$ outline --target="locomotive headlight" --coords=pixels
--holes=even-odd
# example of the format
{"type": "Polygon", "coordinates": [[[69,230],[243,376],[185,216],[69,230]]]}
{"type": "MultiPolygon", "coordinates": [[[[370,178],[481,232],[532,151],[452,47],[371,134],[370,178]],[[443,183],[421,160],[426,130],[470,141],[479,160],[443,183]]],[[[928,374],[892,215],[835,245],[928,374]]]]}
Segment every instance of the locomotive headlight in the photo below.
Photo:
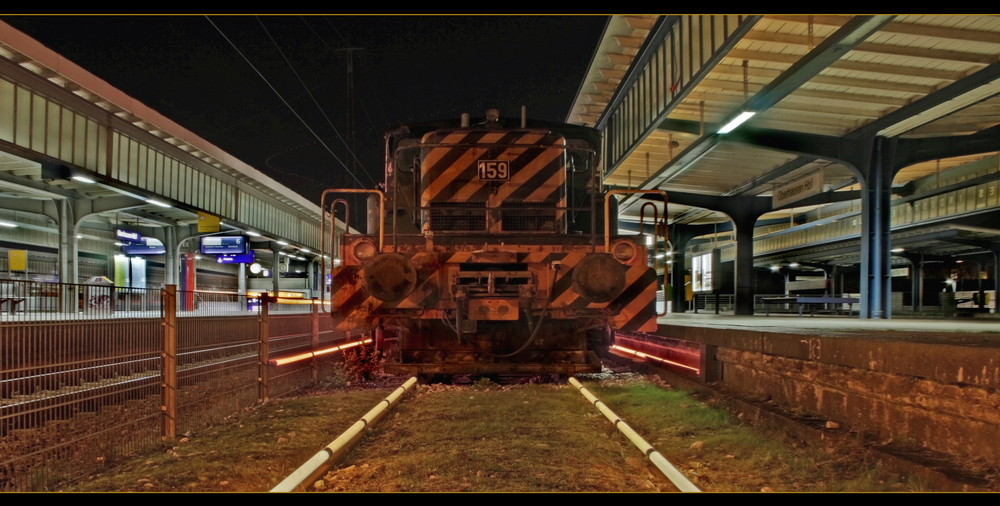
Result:
{"type": "Polygon", "coordinates": [[[622,240],[612,245],[612,253],[616,260],[629,265],[636,255],[636,246],[631,242],[626,240],[622,240]]]}
{"type": "Polygon", "coordinates": [[[373,241],[367,239],[363,239],[355,244],[353,248],[353,254],[359,262],[363,263],[369,260],[375,256],[377,252],[377,248],[373,241]]]}
{"type": "Polygon", "coordinates": [[[415,287],[417,279],[417,271],[410,259],[398,253],[384,253],[375,256],[372,260],[365,265],[362,271],[362,282],[365,289],[374,297],[385,302],[396,302],[405,298],[415,287]]]}
{"type": "Polygon", "coordinates": [[[611,301],[621,293],[625,286],[626,278],[625,267],[610,254],[606,253],[591,253],[578,263],[573,270],[572,277],[572,288],[584,298],[592,302],[602,303],[611,301]]]}

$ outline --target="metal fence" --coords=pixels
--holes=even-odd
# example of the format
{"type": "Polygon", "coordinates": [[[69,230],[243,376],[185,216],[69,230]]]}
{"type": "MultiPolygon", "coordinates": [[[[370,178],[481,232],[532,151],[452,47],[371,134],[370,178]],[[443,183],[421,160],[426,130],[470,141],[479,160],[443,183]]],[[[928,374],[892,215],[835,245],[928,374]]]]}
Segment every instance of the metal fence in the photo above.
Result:
{"type": "Polygon", "coordinates": [[[723,313],[732,312],[735,306],[735,295],[730,293],[723,294],[694,294],[692,305],[693,312],[697,313],[701,311],[709,313],[723,313]]]}
{"type": "Polygon", "coordinates": [[[171,286],[161,290],[0,280],[4,314],[0,318],[0,491],[48,491],[97,471],[119,458],[222,419],[247,406],[315,383],[340,358],[338,353],[320,354],[314,352],[341,343],[346,336],[334,336],[329,317],[312,301],[256,300],[228,292],[175,292],[171,286]],[[299,355],[309,358],[276,366],[276,358],[299,355]]]}

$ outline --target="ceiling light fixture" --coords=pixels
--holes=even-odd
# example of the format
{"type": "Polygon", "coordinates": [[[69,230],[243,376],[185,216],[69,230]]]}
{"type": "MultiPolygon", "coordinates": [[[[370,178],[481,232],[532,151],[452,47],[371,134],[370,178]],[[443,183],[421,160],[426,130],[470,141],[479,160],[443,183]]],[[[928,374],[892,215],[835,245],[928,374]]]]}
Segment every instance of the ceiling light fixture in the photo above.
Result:
{"type": "Polygon", "coordinates": [[[722,128],[716,132],[720,134],[725,134],[730,132],[736,128],[756,114],[754,111],[742,111],[739,115],[725,124],[722,128]]]}

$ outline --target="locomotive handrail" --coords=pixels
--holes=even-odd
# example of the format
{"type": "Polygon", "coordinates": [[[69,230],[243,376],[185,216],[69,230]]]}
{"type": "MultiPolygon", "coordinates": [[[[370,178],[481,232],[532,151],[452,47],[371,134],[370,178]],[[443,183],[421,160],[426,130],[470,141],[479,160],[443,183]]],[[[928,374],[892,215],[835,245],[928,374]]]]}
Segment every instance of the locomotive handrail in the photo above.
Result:
{"type": "Polygon", "coordinates": [[[655,205],[651,202],[644,202],[640,209],[640,217],[639,228],[640,232],[644,230],[644,220],[645,210],[647,206],[652,206],[653,212],[653,221],[654,227],[659,223],[658,211],[655,205]]]}
{"type": "MultiPolygon", "coordinates": [[[[609,206],[610,199],[613,194],[659,194],[662,196],[664,205],[663,222],[665,224],[667,217],[667,208],[668,198],[665,190],[643,189],[612,189],[605,194],[604,207],[604,222],[605,252],[610,252],[610,220],[609,215],[610,211],[609,206]]],[[[658,217],[654,217],[654,243],[653,247],[654,261],[654,269],[656,265],[656,253],[659,241],[655,239],[659,237],[660,224],[656,221],[658,217]]],[[[652,204],[647,202],[640,209],[640,235],[643,231],[643,214],[646,204],[652,204]]],[[[668,240],[665,226],[663,227],[664,251],[664,259],[666,256],[666,249],[668,240]]],[[[664,309],[662,313],[657,313],[658,318],[666,316],[666,303],[664,303],[664,309]]],[[[667,295],[666,283],[665,282],[663,291],[665,300],[667,295]]],[[[666,264],[664,260],[664,271],[666,271],[666,264]]],[[[656,208],[654,203],[654,213],[656,213],[656,208]]]]}
{"type": "MultiPolygon", "coordinates": [[[[385,196],[383,192],[376,189],[372,190],[360,189],[327,189],[322,192],[320,206],[322,214],[320,250],[320,254],[321,272],[325,273],[325,233],[326,205],[325,205],[327,194],[336,193],[358,193],[377,194],[379,198],[379,251],[381,252],[384,246],[384,206],[385,196]]],[[[336,220],[333,208],[339,200],[345,202],[345,231],[350,231],[349,214],[349,208],[346,204],[346,200],[340,199],[336,199],[331,205],[330,213],[331,219],[331,243],[335,243],[336,231],[336,220]]],[[[325,309],[325,290],[321,290],[320,307],[325,309]]],[[[336,252],[332,251],[333,247],[331,245],[331,259],[335,256],[336,252]]]]}
{"type": "Polygon", "coordinates": [[[664,219],[666,219],[667,194],[664,190],[642,189],[612,189],[605,194],[604,207],[604,213],[605,217],[604,222],[605,250],[608,251],[610,247],[610,220],[608,216],[610,212],[609,205],[610,197],[615,194],[636,194],[640,193],[649,194],[660,194],[663,198],[665,212],[664,213],[664,219]]]}
{"type": "MultiPolygon", "coordinates": [[[[335,213],[336,205],[339,203],[343,204],[344,208],[344,215],[345,231],[349,230],[350,216],[350,211],[349,202],[344,198],[338,198],[333,200],[330,206],[330,214],[333,219],[332,230],[336,232],[335,217],[335,213]]],[[[333,240],[331,243],[331,251],[333,248],[333,240]]]]}
{"type": "MultiPolygon", "coordinates": [[[[383,223],[385,200],[385,194],[381,190],[375,189],[370,190],[364,189],[327,189],[322,193],[320,207],[323,212],[323,216],[325,220],[325,200],[328,193],[361,193],[376,194],[379,198],[379,224],[383,223]]],[[[384,227],[379,225],[379,250],[381,251],[384,245],[384,227]]],[[[344,224],[349,228],[349,223],[344,224]]],[[[333,217],[331,208],[331,217],[333,217]]]]}

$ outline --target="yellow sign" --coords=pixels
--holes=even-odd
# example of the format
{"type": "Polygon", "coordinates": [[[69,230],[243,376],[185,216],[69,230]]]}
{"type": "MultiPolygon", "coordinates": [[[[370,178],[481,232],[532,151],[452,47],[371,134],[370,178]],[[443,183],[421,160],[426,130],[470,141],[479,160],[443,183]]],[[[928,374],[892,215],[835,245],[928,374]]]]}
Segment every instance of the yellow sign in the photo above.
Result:
{"type": "Polygon", "coordinates": [[[27,269],[27,250],[9,250],[8,254],[9,266],[9,270],[12,272],[25,272],[27,269]]]}
{"type": "Polygon", "coordinates": [[[220,217],[198,211],[198,233],[207,232],[216,232],[220,231],[220,217]]]}

